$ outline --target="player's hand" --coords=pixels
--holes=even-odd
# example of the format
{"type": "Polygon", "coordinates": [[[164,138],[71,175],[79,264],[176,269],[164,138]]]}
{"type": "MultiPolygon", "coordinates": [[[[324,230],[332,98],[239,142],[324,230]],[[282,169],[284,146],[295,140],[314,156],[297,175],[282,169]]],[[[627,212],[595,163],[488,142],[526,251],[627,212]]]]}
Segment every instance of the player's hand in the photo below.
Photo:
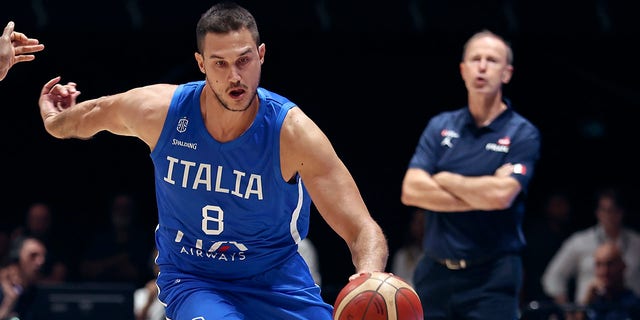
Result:
{"type": "Polygon", "coordinates": [[[510,163],[505,163],[495,171],[494,176],[499,177],[506,177],[510,176],[513,172],[514,168],[514,165],[510,163]]]}
{"type": "Polygon", "coordinates": [[[39,40],[35,38],[31,38],[27,37],[24,33],[14,31],[15,24],[11,21],[10,21],[5,28],[3,33],[3,37],[8,36],[12,43],[14,48],[15,57],[14,63],[22,62],[27,61],[31,61],[35,59],[35,55],[30,54],[44,50],[44,44],[39,43],[39,40]]]}
{"type": "Polygon", "coordinates": [[[38,39],[27,37],[24,33],[14,31],[15,23],[11,21],[6,25],[0,38],[0,80],[2,80],[6,75],[11,67],[17,63],[22,62],[31,61],[35,59],[35,57],[32,53],[38,52],[44,50],[44,45],[39,43],[38,39]]]}
{"type": "Polygon", "coordinates": [[[367,272],[359,272],[361,273],[357,273],[352,275],[347,279],[350,281],[351,281],[365,274],[367,274],[367,272]]]}
{"type": "Polygon", "coordinates": [[[70,107],[74,106],[76,103],[76,99],[81,92],[76,89],[77,84],[73,82],[69,82],[65,85],[59,84],[61,77],[59,76],[47,82],[42,88],[39,103],[43,120],[50,116],[55,115],[70,107]]]}
{"type": "MultiPolygon", "coordinates": [[[[370,274],[374,271],[363,271],[365,272],[361,272],[351,275],[348,280],[351,281],[363,275],[368,274],[370,274]]],[[[393,273],[387,272],[388,273],[392,275],[393,275],[393,273]]],[[[382,271],[380,272],[384,272],[386,271],[382,271]]]]}

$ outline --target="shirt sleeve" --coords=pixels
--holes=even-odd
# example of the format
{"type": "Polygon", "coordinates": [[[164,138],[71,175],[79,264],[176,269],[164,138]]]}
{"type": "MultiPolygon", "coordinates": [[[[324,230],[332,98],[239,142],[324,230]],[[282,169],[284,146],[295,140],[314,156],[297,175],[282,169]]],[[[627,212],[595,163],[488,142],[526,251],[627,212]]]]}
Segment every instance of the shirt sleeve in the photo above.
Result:
{"type": "Polygon", "coordinates": [[[540,157],[541,141],[540,135],[538,130],[532,127],[527,133],[523,135],[521,140],[514,144],[509,153],[506,159],[506,161],[514,165],[514,169],[511,175],[514,178],[518,181],[524,190],[526,190],[530,181],[534,174],[535,165],[540,157]]]}
{"type": "Polygon", "coordinates": [[[435,124],[438,122],[438,117],[433,117],[428,123],[421,135],[413,155],[409,163],[409,168],[419,168],[424,170],[431,174],[435,174],[436,162],[436,140],[440,135],[438,131],[440,127],[435,124]]]}
{"type": "Polygon", "coordinates": [[[568,281],[577,273],[578,255],[575,246],[578,244],[575,237],[569,237],[563,244],[550,261],[542,276],[541,281],[542,286],[546,294],[552,297],[556,297],[560,295],[567,296],[567,291],[568,281]]]}

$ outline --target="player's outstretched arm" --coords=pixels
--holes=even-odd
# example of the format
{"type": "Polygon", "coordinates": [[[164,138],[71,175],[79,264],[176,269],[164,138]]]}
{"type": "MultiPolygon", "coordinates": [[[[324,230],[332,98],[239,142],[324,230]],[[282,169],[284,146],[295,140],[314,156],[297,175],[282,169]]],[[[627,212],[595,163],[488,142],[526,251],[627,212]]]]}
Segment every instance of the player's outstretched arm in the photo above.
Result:
{"type": "Polygon", "coordinates": [[[40,112],[46,130],[53,136],[61,139],[72,138],[87,139],[102,131],[107,131],[117,135],[137,137],[145,142],[153,150],[162,129],[171,100],[177,86],[169,84],[156,84],[130,89],[126,91],[80,102],[75,101],[81,92],[77,90],[77,84],[71,81],[66,84],[60,84],[60,76],[52,79],[43,86],[39,101],[40,112]]]}

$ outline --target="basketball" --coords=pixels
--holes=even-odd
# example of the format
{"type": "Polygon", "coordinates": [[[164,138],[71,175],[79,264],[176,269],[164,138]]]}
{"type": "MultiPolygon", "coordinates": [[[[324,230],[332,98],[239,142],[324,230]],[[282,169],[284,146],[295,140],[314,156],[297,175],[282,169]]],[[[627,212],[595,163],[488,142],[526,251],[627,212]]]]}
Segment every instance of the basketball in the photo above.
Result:
{"type": "Polygon", "coordinates": [[[375,272],[368,274],[364,274],[349,282],[338,294],[334,304],[333,319],[336,320],[414,320],[423,320],[423,311],[420,299],[414,289],[406,282],[401,278],[390,273],[382,272],[375,272]]]}

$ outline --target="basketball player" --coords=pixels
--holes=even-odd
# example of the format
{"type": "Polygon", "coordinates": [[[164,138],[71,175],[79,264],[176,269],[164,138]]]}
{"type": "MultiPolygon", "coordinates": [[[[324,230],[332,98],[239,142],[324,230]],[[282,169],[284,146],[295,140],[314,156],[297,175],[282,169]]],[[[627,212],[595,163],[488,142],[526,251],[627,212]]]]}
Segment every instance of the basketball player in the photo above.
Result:
{"type": "Polygon", "coordinates": [[[11,20],[4,29],[3,33],[0,37],[0,81],[4,79],[12,66],[19,62],[32,61],[35,59],[35,55],[30,54],[44,50],[44,45],[39,43],[39,40],[32,38],[28,38],[25,34],[14,31],[15,23],[11,20]]]}
{"type": "Polygon", "coordinates": [[[196,62],[205,79],[180,85],[156,84],[81,102],[75,101],[79,94],[75,83],[60,84],[60,76],[43,85],[39,105],[45,128],[53,137],[87,139],[102,131],[124,136],[136,136],[148,145],[155,170],[155,184],[159,221],[156,232],[159,298],[166,306],[166,316],[171,319],[331,319],[332,306],[324,302],[304,260],[297,251],[297,243],[308,234],[311,200],[322,216],[349,247],[355,269],[351,279],[361,273],[385,270],[389,248],[381,228],[370,215],[352,176],[321,129],[295,103],[258,85],[267,47],[261,43],[256,23],[251,13],[234,3],[218,3],[202,15],[196,27],[197,43],[196,62]]]}

